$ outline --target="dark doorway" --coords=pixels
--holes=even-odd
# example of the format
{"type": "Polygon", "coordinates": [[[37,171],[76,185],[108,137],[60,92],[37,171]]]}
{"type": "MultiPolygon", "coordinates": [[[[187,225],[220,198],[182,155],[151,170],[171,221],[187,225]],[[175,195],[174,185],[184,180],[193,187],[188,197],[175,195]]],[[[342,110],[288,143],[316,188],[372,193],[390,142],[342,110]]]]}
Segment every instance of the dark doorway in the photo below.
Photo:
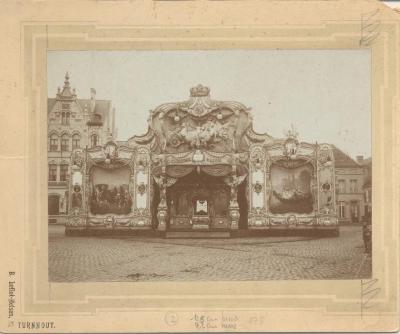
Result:
{"type": "Polygon", "coordinates": [[[157,216],[158,208],[158,206],[160,202],[160,191],[159,187],[155,181],[153,179],[152,183],[153,191],[150,208],[151,209],[152,219],[152,225],[153,229],[157,229],[157,228],[159,224],[157,216]]]}

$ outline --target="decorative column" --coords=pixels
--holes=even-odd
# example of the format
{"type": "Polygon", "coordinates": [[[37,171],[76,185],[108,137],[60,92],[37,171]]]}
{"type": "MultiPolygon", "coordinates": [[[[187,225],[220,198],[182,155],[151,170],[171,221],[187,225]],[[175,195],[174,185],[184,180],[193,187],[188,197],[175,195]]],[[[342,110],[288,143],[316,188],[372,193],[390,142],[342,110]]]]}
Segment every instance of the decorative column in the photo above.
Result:
{"type": "Polygon", "coordinates": [[[158,206],[157,216],[158,222],[158,226],[157,230],[162,232],[166,231],[167,211],[166,190],[167,186],[166,173],[166,169],[164,165],[162,168],[162,173],[161,175],[156,181],[159,187],[160,195],[160,202],[158,206]]]}
{"type": "Polygon", "coordinates": [[[240,182],[236,174],[236,166],[235,163],[232,167],[232,174],[231,176],[232,180],[230,184],[231,189],[230,196],[229,211],[230,221],[231,219],[230,228],[232,230],[237,230],[239,225],[239,220],[240,216],[239,207],[237,199],[238,186],[240,182]]]}
{"type": "Polygon", "coordinates": [[[268,201],[270,189],[270,172],[269,168],[270,162],[266,162],[266,153],[261,145],[253,145],[250,149],[249,174],[249,183],[248,187],[249,193],[249,207],[248,228],[267,228],[269,222],[267,216],[268,201]]]}
{"type": "Polygon", "coordinates": [[[65,230],[66,235],[74,234],[73,230],[85,230],[87,222],[87,210],[88,192],[90,191],[86,173],[87,165],[87,160],[84,159],[82,150],[74,150],[71,155],[71,160],[70,175],[68,179],[68,196],[64,200],[66,205],[68,202],[68,219],[66,223],[65,230]]]}

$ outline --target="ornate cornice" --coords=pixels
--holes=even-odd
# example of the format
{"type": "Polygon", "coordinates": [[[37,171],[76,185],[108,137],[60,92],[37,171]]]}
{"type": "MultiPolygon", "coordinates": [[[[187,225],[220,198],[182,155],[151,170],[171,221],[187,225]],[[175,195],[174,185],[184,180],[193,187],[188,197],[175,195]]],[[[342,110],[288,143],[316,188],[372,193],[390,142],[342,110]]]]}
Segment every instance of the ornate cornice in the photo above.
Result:
{"type": "Polygon", "coordinates": [[[234,101],[218,101],[210,98],[210,88],[201,85],[199,85],[190,89],[190,97],[188,100],[179,102],[165,103],[160,105],[150,113],[152,118],[157,117],[161,118],[163,117],[171,112],[178,113],[178,117],[185,117],[185,113],[194,117],[199,118],[205,117],[214,111],[217,111],[223,109],[227,109],[234,113],[241,111],[249,112],[247,111],[251,110],[241,103],[234,101]],[[183,115],[179,114],[183,112],[183,115]]]}
{"type": "Polygon", "coordinates": [[[267,133],[261,134],[258,133],[254,131],[254,130],[251,126],[247,129],[246,134],[247,137],[251,142],[256,143],[261,143],[270,144],[274,140],[272,136],[268,135],[267,133]]]}

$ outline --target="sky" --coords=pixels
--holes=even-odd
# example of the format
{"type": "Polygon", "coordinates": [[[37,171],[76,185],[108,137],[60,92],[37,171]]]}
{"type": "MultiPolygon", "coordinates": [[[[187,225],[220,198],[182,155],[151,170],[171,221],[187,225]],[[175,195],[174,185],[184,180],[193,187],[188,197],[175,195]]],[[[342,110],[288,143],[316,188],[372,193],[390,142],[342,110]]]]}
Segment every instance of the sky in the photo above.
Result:
{"type": "Polygon", "coordinates": [[[148,113],[162,103],[188,100],[190,88],[200,84],[210,87],[212,99],[226,101],[238,101],[251,108],[254,131],[280,137],[293,125],[298,132],[300,141],[334,144],[354,158],[358,155],[371,156],[371,62],[369,50],[237,50],[189,51],[48,51],[48,97],[55,97],[58,85],[62,87],[66,70],[70,73],[70,85],[76,88],[78,98],[90,98],[90,88],[96,88],[96,99],[110,99],[116,110],[116,125],[118,129],[118,140],[125,140],[133,136],[146,133],[148,113]]]}

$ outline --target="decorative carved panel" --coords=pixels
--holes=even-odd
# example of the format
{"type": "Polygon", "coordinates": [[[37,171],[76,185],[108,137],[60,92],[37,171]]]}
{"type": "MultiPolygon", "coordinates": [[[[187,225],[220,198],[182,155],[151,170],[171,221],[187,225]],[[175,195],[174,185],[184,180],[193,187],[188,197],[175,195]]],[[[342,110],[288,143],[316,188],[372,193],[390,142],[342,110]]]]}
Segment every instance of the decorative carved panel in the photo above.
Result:
{"type": "Polygon", "coordinates": [[[249,217],[251,225],[255,211],[264,210],[266,206],[266,155],[264,150],[261,145],[255,145],[250,147],[249,182],[250,206],[250,215],[249,217]]]}

